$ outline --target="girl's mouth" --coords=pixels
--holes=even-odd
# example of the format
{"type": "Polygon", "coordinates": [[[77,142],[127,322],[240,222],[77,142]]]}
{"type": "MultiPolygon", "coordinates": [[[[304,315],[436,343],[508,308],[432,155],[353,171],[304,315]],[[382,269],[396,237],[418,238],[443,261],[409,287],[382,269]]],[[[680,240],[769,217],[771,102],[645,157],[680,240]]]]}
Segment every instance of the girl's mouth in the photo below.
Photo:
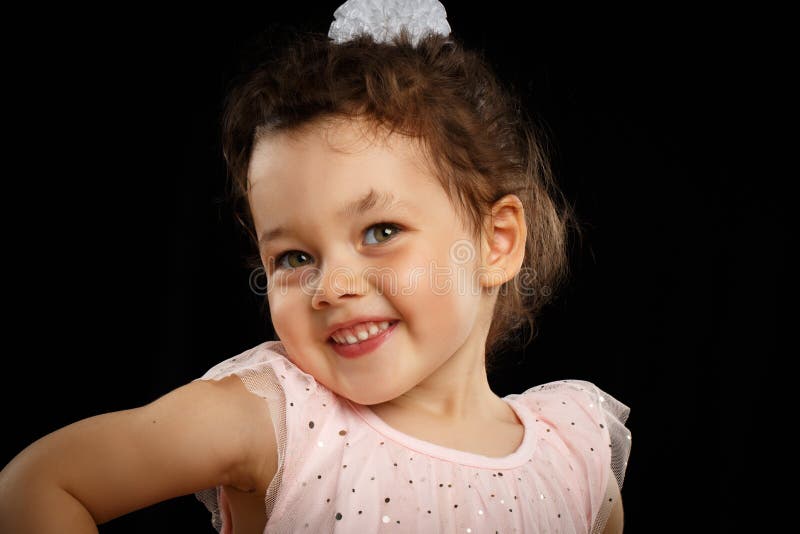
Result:
{"type": "Polygon", "coordinates": [[[341,356],[347,358],[355,358],[369,353],[375,350],[391,338],[396,329],[400,321],[389,321],[388,328],[364,340],[360,340],[352,344],[341,344],[335,341],[332,337],[328,339],[328,344],[341,356]]]}

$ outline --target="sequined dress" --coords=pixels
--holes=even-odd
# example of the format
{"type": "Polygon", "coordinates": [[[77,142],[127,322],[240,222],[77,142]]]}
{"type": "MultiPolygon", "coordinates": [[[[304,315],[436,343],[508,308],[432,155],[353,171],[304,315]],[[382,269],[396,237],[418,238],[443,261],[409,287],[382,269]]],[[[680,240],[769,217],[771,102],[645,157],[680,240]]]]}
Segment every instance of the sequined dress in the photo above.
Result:
{"type": "MultiPolygon", "coordinates": [[[[526,532],[601,533],[613,504],[608,482],[613,475],[622,488],[632,437],[624,425],[630,409],[589,382],[574,380],[552,382],[504,397],[525,427],[523,441],[513,454],[495,458],[451,449],[414,438],[389,426],[368,408],[338,396],[292,363],[279,341],[267,341],[214,366],[198,380],[217,380],[236,373],[249,391],[265,399],[270,411],[278,445],[278,470],[265,495],[268,533],[353,533],[362,534],[394,532],[422,533],[496,533],[526,532]]],[[[212,526],[222,534],[231,533],[230,516],[222,485],[195,493],[211,513],[212,526]]]]}

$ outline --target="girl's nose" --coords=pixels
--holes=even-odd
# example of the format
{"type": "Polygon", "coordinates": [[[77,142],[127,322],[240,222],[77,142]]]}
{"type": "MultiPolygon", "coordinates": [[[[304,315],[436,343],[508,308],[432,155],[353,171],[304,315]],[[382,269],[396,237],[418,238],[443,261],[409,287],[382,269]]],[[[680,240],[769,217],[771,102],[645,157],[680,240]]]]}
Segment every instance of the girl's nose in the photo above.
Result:
{"type": "Polygon", "coordinates": [[[355,296],[361,295],[363,291],[363,283],[362,278],[353,268],[340,265],[328,269],[328,268],[321,269],[316,272],[316,279],[312,281],[309,285],[312,297],[312,306],[316,308],[324,306],[324,303],[331,304],[344,297],[355,296]]]}

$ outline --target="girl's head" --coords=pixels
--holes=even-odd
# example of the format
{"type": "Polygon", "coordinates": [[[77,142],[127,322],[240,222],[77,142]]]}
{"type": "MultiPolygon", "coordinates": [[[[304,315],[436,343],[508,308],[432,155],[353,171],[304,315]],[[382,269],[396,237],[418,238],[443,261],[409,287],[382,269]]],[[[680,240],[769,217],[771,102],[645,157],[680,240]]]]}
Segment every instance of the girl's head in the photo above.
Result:
{"type": "Polygon", "coordinates": [[[388,44],[377,43],[366,34],[339,45],[320,34],[299,34],[285,46],[263,51],[272,53],[236,81],[227,98],[223,121],[223,150],[228,165],[238,220],[247,230],[270,282],[268,296],[274,327],[290,353],[311,348],[291,343],[324,343],[329,324],[369,313],[400,319],[411,335],[408,350],[451,354],[469,339],[485,350],[487,367],[523,325],[532,332],[534,319],[567,271],[566,232],[571,213],[553,182],[541,143],[516,99],[499,85],[486,61],[451,38],[430,34],[415,46],[404,31],[388,44]],[[372,197],[373,211],[337,219],[342,205],[371,191],[393,194],[401,208],[385,209],[383,196],[372,197]],[[295,233],[260,245],[261,235],[281,224],[295,233]],[[399,227],[370,225],[381,222],[396,223],[399,227]]]}

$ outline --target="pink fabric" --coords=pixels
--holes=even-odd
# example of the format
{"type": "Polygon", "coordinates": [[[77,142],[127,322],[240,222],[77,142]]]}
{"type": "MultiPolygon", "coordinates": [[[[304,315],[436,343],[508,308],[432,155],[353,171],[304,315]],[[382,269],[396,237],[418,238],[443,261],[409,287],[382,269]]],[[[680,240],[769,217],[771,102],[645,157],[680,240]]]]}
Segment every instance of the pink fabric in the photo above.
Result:
{"type": "MultiPolygon", "coordinates": [[[[587,381],[569,380],[549,383],[504,398],[525,426],[524,439],[515,452],[499,459],[451,449],[414,438],[387,426],[368,406],[357,405],[325,388],[289,361],[281,342],[269,341],[225,361],[208,371],[201,379],[219,379],[234,373],[240,376],[252,392],[268,399],[273,388],[281,390],[284,399],[265,401],[283,405],[284,424],[273,414],[276,435],[279,439],[281,470],[265,496],[270,517],[264,532],[336,532],[365,534],[375,532],[545,532],[578,533],[601,532],[612,504],[607,493],[610,477],[615,476],[621,488],[630,447],[630,434],[624,426],[629,409],[587,381]]],[[[219,494],[210,490],[196,494],[214,515],[216,528],[223,534],[231,515],[226,505],[212,497],[219,494]]]]}

